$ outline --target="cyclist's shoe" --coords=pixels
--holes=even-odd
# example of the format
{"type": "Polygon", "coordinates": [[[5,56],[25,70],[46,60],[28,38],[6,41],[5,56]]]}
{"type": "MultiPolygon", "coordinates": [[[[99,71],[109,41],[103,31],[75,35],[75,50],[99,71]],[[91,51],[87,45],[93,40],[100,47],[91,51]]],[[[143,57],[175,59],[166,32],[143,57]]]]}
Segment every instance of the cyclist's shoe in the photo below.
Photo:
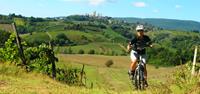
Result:
{"type": "Polygon", "coordinates": [[[148,84],[146,80],[144,82],[144,86],[147,87],[148,87],[148,84]]]}
{"type": "Polygon", "coordinates": [[[128,72],[130,80],[131,79],[132,80],[134,76],[134,71],[129,70],[128,72]]]}

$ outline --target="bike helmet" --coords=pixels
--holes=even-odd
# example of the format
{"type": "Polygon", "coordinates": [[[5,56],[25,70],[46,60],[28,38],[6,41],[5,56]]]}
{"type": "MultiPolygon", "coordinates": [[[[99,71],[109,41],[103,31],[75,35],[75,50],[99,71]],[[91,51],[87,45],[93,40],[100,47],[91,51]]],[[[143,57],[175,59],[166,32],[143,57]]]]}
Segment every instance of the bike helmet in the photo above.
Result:
{"type": "Polygon", "coordinates": [[[142,25],[137,25],[136,27],[136,31],[144,30],[144,26],[142,25]]]}

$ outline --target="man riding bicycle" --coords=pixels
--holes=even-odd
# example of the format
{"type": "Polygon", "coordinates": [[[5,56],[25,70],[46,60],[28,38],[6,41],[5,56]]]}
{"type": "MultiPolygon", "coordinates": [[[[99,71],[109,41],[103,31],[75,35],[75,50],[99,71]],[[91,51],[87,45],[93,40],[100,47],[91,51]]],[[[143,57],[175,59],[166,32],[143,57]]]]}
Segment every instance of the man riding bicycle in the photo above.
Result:
{"type": "Polygon", "coordinates": [[[145,47],[152,47],[152,44],[150,38],[146,35],[144,35],[144,26],[142,25],[138,25],[136,28],[137,33],[135,38],[130,41],[127,47],[127,49],[130,53],[131,63],[130,68],[128,72],[128,73],[131,79],[133,77],[135,72],[134,72],[136,68],[137,64],[137,61],[139,57],[140,55],[142,59],[141,60],[143,61],[144,65],[144,76],[145,82],[144,82],[146,87],[148,86],[147,79],[146,61],[146,51],[145,47]]]}

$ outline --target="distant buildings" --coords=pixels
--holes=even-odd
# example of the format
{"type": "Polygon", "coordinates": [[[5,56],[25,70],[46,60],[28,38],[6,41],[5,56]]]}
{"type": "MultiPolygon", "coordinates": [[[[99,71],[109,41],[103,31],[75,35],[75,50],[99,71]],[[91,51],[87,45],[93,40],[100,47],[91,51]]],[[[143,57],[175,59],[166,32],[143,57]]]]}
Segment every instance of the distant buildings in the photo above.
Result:
{"type": "Polygon", "coordinates": [[[90,14],[86,13],[85,15],[90,17],[101,18],[103,17],[101,13],[98,13],[95,11],[90,14]]]}

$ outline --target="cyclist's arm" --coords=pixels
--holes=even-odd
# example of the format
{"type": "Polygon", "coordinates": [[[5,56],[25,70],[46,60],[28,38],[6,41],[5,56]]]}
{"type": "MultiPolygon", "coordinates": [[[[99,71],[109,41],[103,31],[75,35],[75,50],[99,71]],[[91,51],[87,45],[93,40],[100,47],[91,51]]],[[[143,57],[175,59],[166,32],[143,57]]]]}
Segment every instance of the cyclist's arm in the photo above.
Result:
{"type": "Polygon", "coordinates": [[[135,38],[129,42],[127,46],[127,52],[130,52],[133,46],[136,42],[137,40],[135,38]]]}
{"type": "Polygon", "coordinates": [[[129,42],[127,46],[127,52],[130,52],[132,47],[131,42],[129,42]]]}
{"type": "Polygon", "coordinates": [[[151,39],[147,36],[147,45],[146,43],[147,46],[152,48],[153,47],[151,39]]]}

